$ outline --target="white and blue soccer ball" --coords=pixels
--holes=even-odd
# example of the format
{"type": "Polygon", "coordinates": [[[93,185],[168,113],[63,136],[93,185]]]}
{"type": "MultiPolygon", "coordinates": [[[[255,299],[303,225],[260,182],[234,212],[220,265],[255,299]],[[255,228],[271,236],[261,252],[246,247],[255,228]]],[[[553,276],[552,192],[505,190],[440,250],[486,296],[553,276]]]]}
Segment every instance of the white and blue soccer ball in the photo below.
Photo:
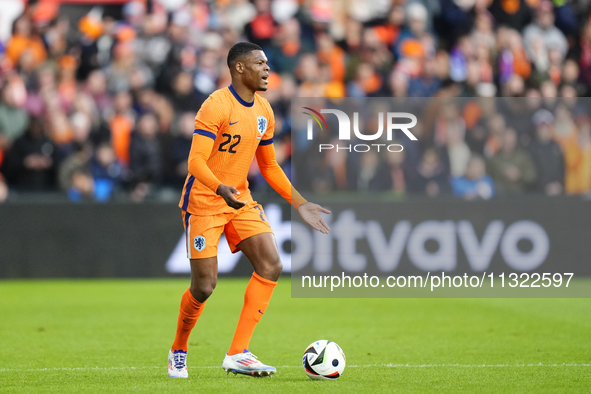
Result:
{"type": "Polygon", "coordinates": [[[316,380],[335,379],[341,376],[346,366],[346,358],[344,353],[340,347],[335,342],[324,340],[318,340],[307,347],[303,356],[303,366],[306,373],[310,378],[316,380]]]}

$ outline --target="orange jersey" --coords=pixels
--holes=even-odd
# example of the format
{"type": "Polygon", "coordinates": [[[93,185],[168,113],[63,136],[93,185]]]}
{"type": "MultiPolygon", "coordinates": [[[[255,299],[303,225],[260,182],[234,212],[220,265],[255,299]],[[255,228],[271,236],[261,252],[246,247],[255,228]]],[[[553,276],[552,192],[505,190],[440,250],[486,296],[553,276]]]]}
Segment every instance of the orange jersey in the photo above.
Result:
{"type": "Polygon", "coordinates": [[[190,171],[185,183],[179,205],[183,210],[195,215],[213,215],[235,210],[228,206],[222,197],[216,194],[217,187],[221,184],[235,187],[241,193],[235,197],[242,201],[252,201],[247,179],[248,171],[258,147],[272,144],[275,122],[273,112],[267,100],[255,93],[253,102],[247,103],[230,87],[214,91],[203,104],[195,117],[195,128],[189,162],[190,171]],[[213,139],[213,147],[208,157],[205,158],[207,166],[213,174],[205,184],[196,179],[191,172],[191,161],[199,159],[203,152],[199,148],[211,143],[213,139]]]}

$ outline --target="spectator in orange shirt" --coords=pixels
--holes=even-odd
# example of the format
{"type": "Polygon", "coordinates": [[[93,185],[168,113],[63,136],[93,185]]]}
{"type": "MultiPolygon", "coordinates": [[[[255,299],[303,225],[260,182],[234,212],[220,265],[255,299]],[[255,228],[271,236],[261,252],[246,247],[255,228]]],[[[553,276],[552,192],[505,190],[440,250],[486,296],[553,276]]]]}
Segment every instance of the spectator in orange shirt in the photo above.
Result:
{"type": "Polygon", "coordinates": [[[591,118],[587,115],[580,115],[577,119],[578,132],[577,136],[566,141],[564,147],[564,155],[566,164],[565,181],[565,190],[566,194],[582,194],[591,192],[591,118]]]}
{"type": "Polygon", "coordinates": [[[129,149],[130,145],[131,135],[134,125],[134,117],[132,109],[131,111],[132,101],[130,93],[126,91],[118,93],[114,99],[114,108],[115,112],[109,121],[111,132],[111,138],[113,147],[117,158],[120,163],[127,167],[130,161],[129,149]]]}
{"type": "Polygon", "coordinates": [[[30,52],[32,55],[32,60],[36,67],[39,65],[47,58],[47,53],[43,43],[39,36],[33,34],[30,20],[28,16],[23,15],[14,22],[13,30],[13,34],[7,45],[6,52],[7,57],[12,61],[13,65],[18,65],[22,55],[26,52],[30,52]]]}
{"type": "Polygon", "coordinates": [[[345,67],[345,54],[342,48],[338,47],[330,36],[329,34],[323,33],[317,36],[318,48],[317,57],[320,62],[329,64],[333,80],[343,82],[345,75],[346,68],[345,67]]]}

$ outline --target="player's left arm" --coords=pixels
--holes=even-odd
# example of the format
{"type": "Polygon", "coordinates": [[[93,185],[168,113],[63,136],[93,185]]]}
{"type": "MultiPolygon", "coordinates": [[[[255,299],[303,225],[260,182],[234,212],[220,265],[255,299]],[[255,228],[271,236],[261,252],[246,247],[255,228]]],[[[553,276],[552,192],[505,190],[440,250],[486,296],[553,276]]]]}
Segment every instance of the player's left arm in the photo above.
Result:
{"type": "Polygon", "coordinates": [[[265,179],[275,191],[276,191],[296,209],[306,223],[316,230],[326,234],[330,231],[330,228],[321,216],[320,213],[330,214],[331,212],[317,204],[305,200],[301,195],[293,186],[276,160],[275,150],[272,142],[272,138],[261,141],[256,151],[256,157],[260,172],[265,179]]]}

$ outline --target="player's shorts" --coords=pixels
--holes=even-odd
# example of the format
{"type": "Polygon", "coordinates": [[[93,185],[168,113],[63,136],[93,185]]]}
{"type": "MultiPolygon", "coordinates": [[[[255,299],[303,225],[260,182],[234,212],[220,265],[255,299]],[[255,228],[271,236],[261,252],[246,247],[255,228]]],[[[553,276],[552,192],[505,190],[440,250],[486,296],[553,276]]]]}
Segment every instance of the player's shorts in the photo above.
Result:
{"type": "Polygon", "coordinates": [[[205,216],[193,215],[183,210],[182,213],[186,236],[187,258],[193,259],[207,258],[217,256],[217,248],[222,232],[225,234],[227,242],[233,254],[238,251],[237,245],[244,240],[258,234],[273,232],[268,222],[261,205],[254,202],[249,202],[243,208],[230,212],[215,215],[205,216]]]}

